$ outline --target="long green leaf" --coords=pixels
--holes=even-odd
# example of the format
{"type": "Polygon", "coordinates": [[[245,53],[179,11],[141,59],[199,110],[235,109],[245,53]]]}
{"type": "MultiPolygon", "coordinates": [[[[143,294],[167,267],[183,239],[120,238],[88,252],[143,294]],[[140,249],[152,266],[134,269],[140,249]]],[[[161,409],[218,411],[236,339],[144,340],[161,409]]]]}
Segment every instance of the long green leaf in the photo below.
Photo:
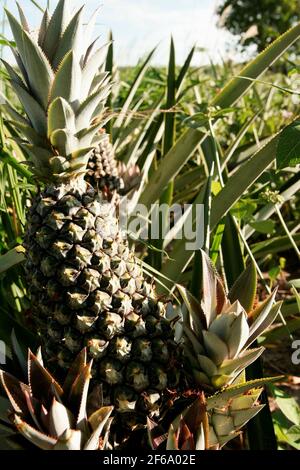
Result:
{"type": "Polygon", "coordinates": [[[80,96],[80,91],[82,76],[81,72],[81,68],[78,61],[75,56],[73,51],[71,50],[64,58],[59,67],[52,86],[51,90],[50,101],[52,101],[59,97],[64,99],[68,102],[73,102],[74,100],[78,100],[78,96],[80,96]]]}
{"type": "Polygon", "coordinates": [[[0,151],[1,161],[6,163],[16,170],[18,174],[30,180],[32,176],[31,172],[27,170],[27,168],[19,162],[18,162],[16,158],[6,151],[0,149],[0,151]]]}
{"type": "MultiPolygon", "coordinates": [[[[300,22],[278,38],[240,71],[239,75],[253,79],[257,78],[266,71],[268,67],[272,65],[300,36],[300,22]]],[[[235,77],[229,82],[215,98],[212,103],[213,106],[219,106],[223,108],[231,106],[246,93],[253,84],[253,82],[240,77],[235,77]]]]}
{"type": "MultiPolygon", "coordinates": [[[[209,252],[210,240],[210,222],[212,187],[212,182],[214,171],[214,164],[212,164],[211,173],[206,184],[206,188],[204,197],[203,201],[205,213],[204,216],[204,228],[205,232],[204,237],[204,248],[207,253],[209,252]]],[[[202,254],[200,250],[196,250],[194,260],[193,273],[191,283],[191,292],[198,300],[202,300],[199,297],[201,290],[203,280],[202,277],[202,254]]]]}
{"type": "MultiPolygon", "coordinates": [[[[108,39],[109,45],[107,52],[106,60],[105,69],[109,74],[111,78],[113,77],[114,59],[114,53],[113,34],[110,30],[108,39]]],[[[112,120],[110,120],[106,125],[105,127],[108,134],[112,134],[112,120]]],[[[106,105],[110,110],[112,107],[112,98],[111,94],[110,94],[107,99],[106,105]]]]}
{"type": "Polygon", "coordinates": [[[60,40],[67,25],[67,22],[69,18],[69,0],[59,0],[56,8],[52,16],[44,36],[43,45],[44,50],[45,50],[50,61],[52,60],[60,40]]]}
{"type": "Polygon", "coordinates": [[[283,130],[282,130],[272,138],[271,138],[267,144],[256,152],[251,159],[239,168],[228,180],[225,186],[218,194],[213,201],[212,207],[211,224],[213,230],[219,222],[230,209],[267,168],[274,160],[276,156],[276,150],[279,138],[283,130]]]}
{"type": "Polygon", "coordinates": [[[243,271],[245,267],[244,262],[241,243],[238,231],[231,214],[227,214],[225,218],[225,226],[221,244],[223,257],[224,267],[228,287],[231,288],[243,271]]]}
{"type": "MultiPolygon", "coordinates": [[[[67,53],[72,50],[75,54],[82,46],[82,25],[81,20],[83,8],[82,6],[75,14],[68,25],[59,43],[59,45],[54,57],[53,66],[55,69],[58,68],[61,62],[67,53]]],[[[78,58],[80,58],[81,54],[78,54],[78,58]]]]}
{"type": "MultiPolygon", "coordinates": [[[[247,431],[250,450],[277,450],[277,443],[270,410],[268,398],[266,391],[264,390],[260,399],[261,403],[265,405],[261,412],[250,421],[247,426],[247,431]]],[[[261,359],[260,358],[246,369],[246,374],[247,380],[256,381],[258,376],[259,377],[263,376],[263,371],[261,359]]],[[[275,380],[266,381],[266,383],[276,382],[276,377],[275,380]]]]}
{"type": "MultiPolygon", "coordinates": [[[[291,242],[287,236],[280,236],[282,237],[271,238],[273,239],[263,241],[258,243],[251,246],[252,251],[256,258],[261,258],[265,256],[273,253],[277,254],[283,252],[292,248],[291,242]]],[[[293,237],[295,241],[299,246],[300,243],[300,234],[295,234],[293,237]]]]}
{"type": "Polygon", "coordinates": [[[24,251],[21,246],[13,249],[4,255],[0,256],[0,274],[7,271],[9,269],[21,263],[25,260],[24,251]]]}
{"type": "Polygon", "coordinates": [[[237,300],[238,300],[244,308],[246,312],[250,312],[252,310],[256,294],[257,284],[257,275],[254,263],[250,262],[246,268],[236,280],[231,289],[228,296],[232,304],[237,300]]]}
{"type": "Polygon", "coordinates": [[[166,187],[171,179],[177,175],[193,153],[199,142],[199,134],[205,135],[196,130],[190,130],[193,132],[183,134],[172,149],[167,154],[160,164],[158,169],[149,180],[147,186],[142,194],[139,202],[148,208],[159,198],[161,193],[166,187]]]}
{"type": "MultiPolygon", "coordinates": [[[[300,191],[300,175],[296,175],[295,182],[293,182],[294,178],[289,181],[289,187],[280,193],[280,197],[282,201],[282,205],[288,201],[293,198],[296,193],[300,191]]],[[[254,216],[254,221],[264,221],[269,219],[276,211],[275,205],[272,202],[263,206],[254,216]]],[[[246,225],[244,229],[245,235],[246,240],[256,231],[250,225],[246,225]]],[[[269,242],[269,240],[266,240],[267,245],[269,242]]],[[[271,241],[274,239],[270,240],[271,241]]]]}
{"type": "Polygon", "coordinates": [[[115,128],[120,128],[126,117],[126,115],[132,103],[138,88],[139,87],[144,76],[150,61],[152,58],[157,48],[154,48],[149,54],[139,69],[134,81],[131,86],[127,96],[121,110],[120,114],[115,123],[115,128]]]}
{"type": "Polygon", "coordinates": [[[216,408],[221,408],[227,405],[230,399],[246,393],[251,390],[260,388],[265,385],[269,383],[280,381],[285,377],[281,376],[276,376],[278,377],[265,378],[250,380],[246,382],[236,385],[229,386],[227,389],[222,390],[214,395],[208,397],[207,402],[207,409],[210,410],[216,408]]]}
{"type": "MultiPolygon", "coordinates": [[[[300,36],[300,23],[281,36],[247,65],[241,72],[244,77],[257,78],[267,70],[269,66],[279,59],[282,55],[300,36]]],[[[214,106],[219,106],[223,109],[231,106],[239,99],[253,86],[253,82],[243,79],[239,77],[235,77],[228,83],[211,103],[214,106]]],[[[194,129],[189,129],[177,142],[169,154],[172,161],[173,155],[178,155],[183,153],[182,142],[186,144],[185,154],[180,156],[184,162],[188,160],[190,156],[205,136],[205,134],[194,129]]],[[[157,182],[153,190],[151,187],[150,193],[148,197],[144,196],[143,198],[148,204],[154,202],[157,191],[157,185],[162,191],[166,185],[163,179],[160,186],[157,182]]],[[[162,165],[170,162],[165,158],[158,170],[161,175],[167,169],[162,165]]],[[[220,221],[220,216],[216,217],[212,213],[212,226],[215,227],[216,219],[220,221]]],[[[275,152],[274,146],[272,151],[275,152]]]]}
{"type": "Polygon", "coordinates": [[[26,70],[28,73],[28,78],[30,85],[30,87],[41,105],[46,110],[47,108],[49,93],[54,76],[52,69],[43,51],[27,32],[24,31],[23,38],[26,66],[26,70]]]}
{"type": "MultiPolygon", "coordinates": [[[[175,106],[176,94],[176,69],[175,48],[173,38],[171,37],[170,51],[167,82],[167,100],[166,105],[168,110],[173,108],[175,106]]],[[[163,152],[163,158],[173,146],[175,141],[176,119],[175,112],[170,112],[165,114],[164,121],[163,152]]],[[[167,213],[166,216],[160,220],[156,221],[160,229],[160,238],[153,241],[153,245],[157,247],[158,251],[153,251],[152,258],[153,256],[153,266],[160,271],[163,258],[163,254],[162,250],[164,239],[164,233],[167,227],[169,221],[168,219],[169,215],[167,213]]],[[[172,179],[160,198],[160,205],[166,204],[170,207],[171,206],[173,197],[174,182],[172,179]]]]}
{"type": "Polygon", "coordinates": [[[47,132],[46,127],[46,115],[44,110],[40,104],[26,91],[26,89],[20,86],[16,82],[12,81],[12,85],[15,90],[18,97],[24,108],[26,113],[30,120],[35,130],[41,135],[46,135],[47,132]]]}

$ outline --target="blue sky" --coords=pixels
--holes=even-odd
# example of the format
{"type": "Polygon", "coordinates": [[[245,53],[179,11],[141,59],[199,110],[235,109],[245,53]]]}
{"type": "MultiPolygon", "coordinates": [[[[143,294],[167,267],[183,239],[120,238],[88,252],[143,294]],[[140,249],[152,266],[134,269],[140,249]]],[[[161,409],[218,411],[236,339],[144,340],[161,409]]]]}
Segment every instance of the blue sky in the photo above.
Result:
{"type": "MultiPolygon", "coordinates": [[[[216,17],[214,16],[217,0],[86,0],[87,17],[96,8],[101,5],[97,31],[105,39],[110,28],[114,35],[117,62],[121,65],[135,64],[139,58],[158,44],[158,50],[153,62],[157,64],[166,64],[167,60],[170,35],[172,34],[176,43],[177,63],[182,63],[193,44],[206,48],[207,52],[198,53],[195,58],[195,64],[202,64],[208,61],[208,53],[214,61],[225,55],[225,45],[230,38],[229,34],[216,28],[216,17]]],[[[28,14],[32,25],[36,25],[40,15],[37,9],[32,4],[30,0],[19,0],[20,4],[28,14]]],[[[80,6],[85,0],[72,0],[72,4],[80,6]]],[[[12,0],[8,0],[10,10],[16,10],[12,0]]],[[[58,0],[50,0],[51,9],[55,6],[58,0]]],[[[40,0],[40,3],[47,4],[46,0],[40,0]]],[[[2,6],[6,0],[1,0],[2,6]]]]}

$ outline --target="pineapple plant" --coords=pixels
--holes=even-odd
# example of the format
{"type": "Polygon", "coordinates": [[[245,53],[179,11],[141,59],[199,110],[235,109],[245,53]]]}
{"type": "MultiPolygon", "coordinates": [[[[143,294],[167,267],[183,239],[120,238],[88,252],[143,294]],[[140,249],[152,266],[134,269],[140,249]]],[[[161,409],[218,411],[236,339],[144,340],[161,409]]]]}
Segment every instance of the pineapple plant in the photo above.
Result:
{"type": "Polygon", "coordinates": [[[147,426],[149,439],[152,449],[161,449],[182,451],[191,450],[219,450],[223,447],[230,441],[240,435],[242,429],[247,423],[250,420],[257,415],[264,406],[259,403],[259,397],[263,389],[262,385],[266,382],[271,382],[279,378],[273,378],[247,382],[239,385],[230,387],[214,395],[207,398],[203,392],[198,392],[188,399],[182,411],[171,423],[166,432],[164,432],[163,427],[148,418],[147,426]]]}
{"type": "MultiPolygon", "coordinates": [[[[8,414],[12,427],[6,425],[5,429],[8,440],[13,440],[15,429],[33,445],[42,450],[104,450],[108,448],[108,441],[110,426],[112,421],[111,414],[114,407],[102,407],[99,398],[95,401],[95,396],[88,395],[91,367],[92,363],[87,364],[86,349],[80,353],[69,370],[63,386],[60,385],[44,366],[40,349],[36,356],[29,350],[27,363],[28,373],[28,384],[24,383],[5,371],[0,371],[0,380],[8,398],[12,411],[8,414]]],[[[0,417],[5,420],[6,416],[0,417]]]]}
{"type": "Polygon", "coordinates": [[[60,0],[52,16],[45,12],[38,34],[32,33],[19,6],[21,23],[6,11],[16,44],[17,72],[5,62],[12,86],[25,110],[25,118],[8,104],[4,106],[13,119],[12,124],[22,133],[22,140],[19,144],[29,156],[31,168],[40,189],[29,211],[25,238],[27,279],[29,284],[34,318],[43,346],[43,354],[48,368],[66,370],[85,346],[89,357],[93,360],[92,374],[95,382],[102,382],[105,403],[113,404],[117,413],[135,413],[144,423],[146,414],[156,413],[164,391],[177,385],[180,373],[179,351],[174,339],[172,326],[165,316],[165,305],[156,298],[153,285],[144,278],[140,264],[122,236],[115,213],[116,204],[91,186],[86,180],[89,159],[99,144],[108,138],[100,131],[105,123],[105,103],[110,90],[109,78],[102,65],[104,48],[95,49],[95,42],[89,42],[95,17],[83,28],[82,8],[71,17],[69,10],[70,0],[60,0]]]}
{"type": "MultiPolygon", "coordinates": [[[[118,417],[123,414],[129,426],[146,422],[146,416],[159,416],[163,395],[169,396],[169,390],[177,387],[184,370],[186,394],[181,389],[174,391],[175,403],[182,401],[185,406],[157,442],[166,441],[166,449],[217,449],[227,443],[261,409],[258,399],[264,380],[244,385],[244,369],[263,353],[263,348],[248,349],[257,337],[272,323],[281,305],[273,307],[274,295],[256,309],[247,308],[229,293],[228,299],[220,280],[206,255],[202,252],[203,278],[202,302],[198,302],[182,287],[178,286],[186,305],[182,311],[182,343],[184,347],[184,368],[182,364],[181,343],[175,342],[172,324],[166,317],[166,306],[157,299],[153,285],[145,279],[140,264],[121,232],[116,214],[117,196],[122,187],[109,138],[103,131],[107,117],[105,103],[110,90],[110,79],[103,66],[104,48],[96,49],[95,43],[89,41],[95,16],[83,29],[82,8],[72,16],[69,12],[70,0],[60,0],[52,16],[45,12],[38,34],[32,32],[20,7],[20,23],[7,11],[8,17],[17,47],[15,54],[18,70],[5,63],[11,84],[24,107],[26,118],[7,103],[3,106],[12,118],[11,122],[23,137],[18,142],[28,156],[39,190],[29,211],[25,238],[27,279],[30,286],[33,313],[48,369],[64,376],[72,363],[92,374],[94,384],[102,384],[105,405],[111,405],[99,414],[108,425],[113,405],[118,417]],[[88,367],[84,358],[81,349],[85,348],[90,361],[88,367]],[[194,400],[186,399],[189,392],[194,400]]],[[[40,448],[87,448],[91,432],[95,432],[93,422],[88,423],[89,433],[82,430],[74,415],[71,420],[55,425],[56,433],[47,429],[50,440],[39,434],[40,448]]],[[[36,444],[37,430],[46,425],[39,422],[42,415],[29,417],[27,409],[14,409],[13,422],[19,431],[36,444]]],[[[33,391],[2,373],[2,385],[15,406],[11,386],[19,388],[34,401],[33,391]]],[[[46,414],[66,416],[72,404],[67,401],[64,409],[53,401],[46,414]]],[[[42,360],[30,355],[29,363],[43,369],[42,360]]],[[[54,392],[64,398],[64,386],[54,392]]],[[[174,413],[164,401],[167,416],[174,413]]],[[[157,444],[149,430],[153,448],[157,444]]],[[[157,426],[147,419],[151,430],[157,426]]]]}
{"type": "MultiPolygon", "coordinates": [[[[0,395],[2,405],[0,415],[0,424],[3,436],[8,448],[16,450],[27,450],[26,441],[42,450],[106,450],[114,448],[115,443],[112,438],[111,431],[113,406],[103,406],[101,385],[89,393],[92,363],[87,363],[87,353],[86,348],[79,353],[72,364],[62,386],[44,366],[40,347],[35,356],[29,349],[27,361],[22,352],[22,347],[13,333],[11,346],[15,364],[24,377],[20,380],[7,371],[0,370],[0,382],[7,399],[0,395]]],[[[241,433],[242,429],[263,407],[259,402],[259,397],[263,389],[262,385],[278,380],[278,376],[268,379],[260,379],[227,387],[209,397],[201,390],[177,395],[173,406],[169,407],[166,417],[160,423],[147,417],[147,427],[149,444],[153,450],[219,450],[241,433]],[[172,418],[178,409],[182,409],[179,415],[172,418]],[[163,429],[167,421],[167,429],[163,429]]]]}
{"type": "Polygon", "coordinates": [[[253,309],[257,281],[254,267],[250,264],[237,280],[230,292],[226,294],[222,281],[205,252],[201,251],[202,265],[200,302],[182,286],[177,286],[184,302],[181,308],[181,321],[178,325],[177,335],[181,336],[184,350],[183,356],[185,376],[187,381],[186,388],[182,393],[177,393],[173,398],[172,406],[155,422],[148,418],[148,436],[153,449],[182,450],[218,450],[240,434],[242,429],[264,406],[258,402],[265,383],[279,380],[280,376],[245,382],[245,369],[263,353],[264,347],[250,348],[254,341],[268,328],[278,315],[282,302],[274,303],[276,290],[270,297],[253,309]]]}
{"type": "Polygon", "coordinates": [[[182,330],[186,368],[190,384],[203,388],[211,392],[216,391],[234,383],[243,375],[244,370],[264,353],[264,347],[249,348],[256,340],[273,322],[279,313],[282,301],[274,305],[276,291],[253,310],[253,304],[254,296],[250,294],[253,287],[253,294],[256,290],[256,273],[254,277],[254,282],[250,286],[248,273],[254,268],[250,265],[236,282],[227,297],[221,280],[205,252],[201,250],[202,258],[202,299],[199,303],[183,286],[177,286],[184,300],[182,330]],[[243,307],[240,289],[244,281],[249,283],[246,287],[248,299],[243,307]]]}

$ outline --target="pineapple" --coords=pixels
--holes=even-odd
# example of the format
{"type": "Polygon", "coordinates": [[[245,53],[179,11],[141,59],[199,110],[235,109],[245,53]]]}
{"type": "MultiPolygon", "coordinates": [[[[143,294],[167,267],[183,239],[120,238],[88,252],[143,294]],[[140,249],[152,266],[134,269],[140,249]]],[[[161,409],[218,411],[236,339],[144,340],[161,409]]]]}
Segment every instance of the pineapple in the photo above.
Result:
{"type": "Polygon", "coordinates": [[[88,171],[86,175],[86,181],[96,189],[100,190],[105,194],[110,194],[115,192],[120,193],[125,186],[121,177],[116,159],[115,160],[114,150],[108,135],[103,133],[103,139],[98,146],[93,152],[88,163],[88,171]]]}
{"type": "Polygon", "coordinates": [[[98,146],[92,153],[88,163],[88,171],[86,175],[86,181],[97,190],[101,190],[103,194],[109,198],[113,195],[117,193],[123,196],[138,188],[141,181],[141,175],[139,167],[135,165],[126,166],[123,162],[118,162],[115,156],[115,152],[113,146],[110,141],[109,135],[104,133],[105,131],[101,130],[103,137],[98,146]]]}
{"type": "Polygon", "coordinates": [[[156,413],[165,389],[175,387],[179,377],[178,356],[180,352],[174,340],[171,324],[165,317],[165,306],[156,299],[153,285],[146,281],[139,263],[123,238],[115,214],[115,204],[89,185],[85,179],[89,159],[99,144],[108,138],[100,132],[104,125],[104,104],[110,90],[109,78],[102,67],[104,48],[94,51],[96,43],[89,41],[95,17],[83,29],[81,8],[72,18],[68,10],[71,1],[60,0],[51,18],[46,10],[37,36],[31,33],[24,15],[20,8],[21,25],[7,10],[8,17],[17,47],[16,58],[18,66],[18,74],[9,64],[5,64],[13,87],[25,110],[26,119],[6,103],[6,111],[12,116],[14,125],[23,136],[23,141],[19,143],[30,157],[31,167],[38,183],[44,185],[35,198],[29,211],[25,240],[26,256],[26,269],[34,317],[43,345],[43,352],[48,368],[67,370],[83,347],[87,348],[89,358],[93,359],[92,374],[95,382],[102,382],[105,402],[114,405],[117,413],[135,413],[144,423],[146,414],[156,413]]]}

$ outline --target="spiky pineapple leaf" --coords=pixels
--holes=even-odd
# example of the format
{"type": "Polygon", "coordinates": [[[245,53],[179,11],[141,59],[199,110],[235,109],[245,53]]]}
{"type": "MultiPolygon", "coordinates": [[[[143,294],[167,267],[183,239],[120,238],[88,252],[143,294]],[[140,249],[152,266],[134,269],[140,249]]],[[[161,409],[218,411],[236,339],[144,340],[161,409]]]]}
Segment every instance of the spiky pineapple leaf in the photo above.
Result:
{"type": "Polygon", "coordinates": [[[71,50],[64,58],[62,62],[59,67],[54,79],[50,94],[50,103],[57,98],[60,97],[71,103],[76,100],[80,97],[81,75],[81,69],[78,60],[75,56],[74,52],[71,50]]]}
{"type": "Polygon", "coordinates": [[[20,86],[24,88],[26,88],[26,87],[22,79],[21,78],[10,65],[11,64],[7,63],[4,59],[1,59],[1,60],[5,67],[11,79],[12,80],[18,84],[20,86]]]}
{"type": "Polygon", "coordinates": [[[70,429],[74,426],[72,414],[64,405],[59,402],[54,398],[49,412],[49,430],[51,435],[56,436],[61,436],[65,431],[70,429]]]}
{"type": "Polygon", "coordinates": [[[206,319],[201,307],[200,303],[198,301],[187,289],[182,286],[178,284],[177,288],[184,301],[184,303],[188,311],[190,318],[189,323],[192,323],[194,333],[198,335],[202,335],[201,334],[202,329],[207,327],[206,319]]]}
{"type": "MultiPolygon", "coordinates": [[[[94,93],[96,91],[100,89],[100,87],[104,89],[106,85],[110,84],[111,77],[110,76],[107,72],[101,71],[101,68],[100,71],[98,74],[96,74],[94,78],[90,89],[90,93],[94,93]]],[[[108,87],[107,85],[106,90],[110,90],[110,86],[108,87]]]]}
{"type": "Polygon", "coordinates": [[[221,408],[227,405],[228,401],[229,400],[240,395],[247,394],[250,390],[254,389],[259,388],[269,383],[276,382],[284,379],[284,376],[278,376],[274,377],[266,378],[252,380],[244,383],[228,387],[207,398],[207,409],[211,410],[215,408],[221,408]]]}
{"type": "Polygon", "coordinates": [[[47,31],[49,26],[50,18],[49,12],[47,8],[46,8],[42,18],[41,24],[39,30],[38,43],[41,48],[45,51],[48,58],[49,58],[49,54],[47,52],[46,48],[44,47],[44,43],[47,31]]]}
{"type": "Polygon", "coordinates": [[[32,91],[39,102],[46,111],[47,108],[50,88],[54,78],[54,73],[45,55],[40,47],[32,38],[28,32],[24,32],[23,37],[26,68],[28,74],[28,78],[32,91]]]}
{"type": "Polygon", "coordinates": [[[256,271],[255,264],[251,261],[246,268],[235,282],[231,289],[228,295],[229,299],[232,303],[237,300],[238,300],[245,310],[246,312],[250,312],[252,310],[255,298],[257,286],[257,275],[256,271]]]}
{"type": "Polygon", "coordinates": [[[20,2],[16,2],[18,10],[21,23],[24,30],[28,32],[30,31],[30,28],[28,24],[27,20],[23,11],[19,3],[20,2]]]}
{"type": "MultiPolygon", "coordinates": [[[[98,14],[101,7],[98,7],[93,13],[87,24],[85,28],[84,34],[85,50],[85,54],[84,61],[82,65],[84,66],[89,56],[89,54],[90,44],[93,39],[93,33],[97,18],[98,18],[98,14]]],[[[97,38],[96,40],[91,43],[94,44],[99,39],[97,38]]]]}
{"type": "Polygon", "coordinates": [[[46,121],[46,116],[45,112],[39,103],[27,92],[25,88],[21,87],[17,82],[11,81],[12,85],[15,90],[17,95],[23,106],[27,115],[31,122],[35,130],[42,136],[47,134],[46,121]]]}
{"type": "Polygon", "coordinates": [[[78,132],[85,129],[89,126],[95,111],[99,103],[101,103],[107,97],[108,91],[104,88],[103,90],[103,83],[98,90],[88,97],[79,107],[76,112],[76,127],[78,132]]]}
{"type": "Polygon", "coordinates": [[[61,156],[66,157],[72,153],[78,146],[78,140],[71,131],[64,129],[60,129],[56,130],[50,135],[50,139],[52,146],[56,148],[59,152],[61,156]]]}
{"type": "Polygon", "coordinates": [[[239,372],[243,370],[258,358],[265,350],[262,346],[261,348],[257,348],[244,351],[236,358],[224,361],[222,365],[218,371],[220,375],[230,375],[234,372],[238,374],[239,372]]]}
{"type": "Polygon", "coordinates": [[[86,366],[87,362],[87,352],[85,347],[78,355],[68,371],[65,381],[63,385],[64,395],[67,396],[70,394],[71,388],[74,382],[77,378],[80,373],[81,370],[86,366]]]}
{"type": "Polygon", "coordinates": [[[91,376],[91,362],[82,367],[78,375],[72,385],[69,394],[68,401],[72,410],[74,410],[73,413],[76,417],[77,423],[78,426],[86,417],[86,407],[87,393],[91,376]]]}
{"type": "Polygon", "coordinates": [[[78,139],[80,148],[81,147],[86,147],[90,145],[93,141],[93,140],[96,135],[103,127],[103,123],[102,121],[99,123],[97,123],[92,126],[87,128],[88,129],[84,129],[76,134],[76,138],[78,139]]]}
{"type": "Polygon", "coordinates": [[[167,440],[167,444],[166,446],[168,450],[179,450],[178,448],[177,437],[176,432],[172,423],[169,429],[167,440]]]}
{"type": "Polygon", "coordinates": [[[59,0],[59,1],[49,23],[47,27],[47,19],[46,12],[42,23],[43,31],[41,35],[40,41],[43,45],[43,48],[51,62],[65,30],[70,13],[69,12],[69,0],[59,0]]]}
{"type": "Polygon", "coordinates": [[[91,153],[94,149],[94,147],[88,147],[86,148],[80,149],[73,152],[70,156],[70,167],[73,171],[74,170],[78,168],[85,167],[91,153]]]}
{"type": "Polygon", "coordinates": [[[220,313],[222,310],[226,301],[226,295],[221,281],[210,259],[205,252],[201,249],[202,267],[202,288],[201,305],[205,315],[207,323],[208,328],[218,313],[220,313]]]}
{"type": "Polygon", "coordinates": [[[21,131],[22,135],[23,136],[32,144],[35,146],[43,148],[50,148],[46,140],[42,137],[30,126],[17,121],[8,121],[14,127],[18,130],[21,131]]]}
{"type": "Polygon", "coordinates": [[[28,424],[15,414],[14,419],[14,423],[17,429],[25,438],[38,447],[43,450],[52,450],[54,445],[56,444],[56,439],[45,434],[37,430],[28,424]]]}
{"type": "Polygon", "coordinates": [[[30,125],[29,121],[23,116],[19,113],[7,102],[4,102],[6,103],[1,105],[1,109],[5,111],[7,114],[13,118],[13,120],[17,121],[22,124],[28,126],[30,125]]]}
{"type": "Polygon", "coordinates": [[[59,45],[55,54],[53,61],[53,65],[54,69],[58,69],[59,65],[66,55],[71,51],[77,54],[79,61],[80,57],[80,54],[78,54],[78,43],[82,42],[81,25],[81,20],[82,12],[84,7],[81,7],[73,17],[69,23],[62,37],[59,42],[59,45]]]}
{"type": "MultiPolygon", "coordinates": [[[[234,358],[244,348],[246,343],[249,336],[249,327],[248,320],[244,312],[240,312],[231,326],[227,339],[228,348],[229,352],[229,357],[234,358]]],[[[232,307],[235,311],[239,312],[239,307],[241,308],[238,301],[232,307]]]]}
{"type": "Polygon", "coordinates": [[[36,168],[43,168],[48,167],[49,160],[52,156],[54,154],[44,148],[36,146],[32,144],[28,144],[23,142],[19,142],[19,146],[26,152],[36,168]]]}
{"type": "Polygon", "coordinates": [[[210,331],[203,331],[203,340],[206,352],[211,359],[219,366],[228,356],[228,351],[227,344],[221,339],[217,335],[210,331]]]}
{"type": "MultiPolygon", "coordinates": [[[[100,68],[104,64],[108,45],[104,45],[95,52],[84,67],[82,71],[81,97],[84,99],[88,96],[95,76],[100,68]]],[[[106,78],[107,74],[105,72],[101,74],[101,79],[106,78]]]]}
{"type": "Polygon", "coordinates": [[[5,10],[10,26],[18,51],[24,64],[26,63],[25,60],[25,50],[24,46],[23,29],[19,22],[16,19],[11,13],[10,11],[5,8],[4,10],[5,10]]]}
{"type": "MultiPolygon", "coordinates": [[[[94,432],[93,432],[91,436],[86,443],[83,450],[98,450],[99,444],[99,439],[110,417],[113,409],[112,405],[107,407],[103,407],[91,415],[89,419],[89,422],[94,432]]],[[[106,434],[108,434],[109,429],[106,429],[106,434]]],[[[105,441],[106,436],[104,436],[105,441]]]]}
{"type": "Polygon", "coordinates": [[[95,52],[95,47],[99,39],[99,37],[97,37],[87,48],[85,55],[81,60],[81,67],[84,68],[92,54],[95,52]]]}
{"type": "Polygon", "coordinates": [[[64,433],[58,438],[57,442],[54,447],[53,450],[60,451],[69,451],[80,450],[82,435],[81,431],[77,430],[69,430],[64,433]]]}
{"type": "Polygon", "coordinates": [[[61,387],[46,369],[42,365],[34,354],[29,350],[28,357],[28,379],[32,395],[34,396],[38,396],[41,402],[45,404],[46,407],[51,406],[53,398],[58,398],[63,395],[63,391],[61,387]]]}
{"type": "Polygon", "coordinates": [[[67,129],[75,134],[75,115],[73,110],[69,103],[62,97],[57,97],[50,105],[48,111],[48,138],[55,130],[62,129],[67,129]]]}
{"type": "Polygon", "coordinates": [[[27,85],[28,87],[29,85],[29,81],[27,72],[24,64],[21,58],[19,53],[14,49],[12,49],[12,52],[14,56],[18,67],[27,85]]]}
{"type": "Polygon", "coordinates": [[[15,412],[18,413],[22,413],[27,414],[27,404],[25,399],[24,392],[27,386],[23,384],[13,376],[10,374],[1,370],[0,371],[0,381],[15,412]]]}
{"type": "Polygon", "coordinates": [[[249,337],[246,343],[246,347],[250,346],[254,342],[273,322],[277,316],[282,306],[282,302],[278,302],[278,303],[274,305],[277,290],[276,290],[250,314],[254,321],[250,327],[250,332],[249,337]]]}
{"type": "MultiPolygon", "coordinates": [[[[81,391],[81,395],[79,409],[77,417],[76,428],[81,430],[83,432],[88,432],[87,413],[87,403],[89,386],[91,377],[92,361],[84,367],[83,372],[79,374],[78,379],[77,385],[79,390],[80,385],[82,387],[81,391]],[[81,383],[80,378],[83,378],[81,383]]],[[[71,392],[75,393],[75,389],[72,388],[71,392]]]]}

